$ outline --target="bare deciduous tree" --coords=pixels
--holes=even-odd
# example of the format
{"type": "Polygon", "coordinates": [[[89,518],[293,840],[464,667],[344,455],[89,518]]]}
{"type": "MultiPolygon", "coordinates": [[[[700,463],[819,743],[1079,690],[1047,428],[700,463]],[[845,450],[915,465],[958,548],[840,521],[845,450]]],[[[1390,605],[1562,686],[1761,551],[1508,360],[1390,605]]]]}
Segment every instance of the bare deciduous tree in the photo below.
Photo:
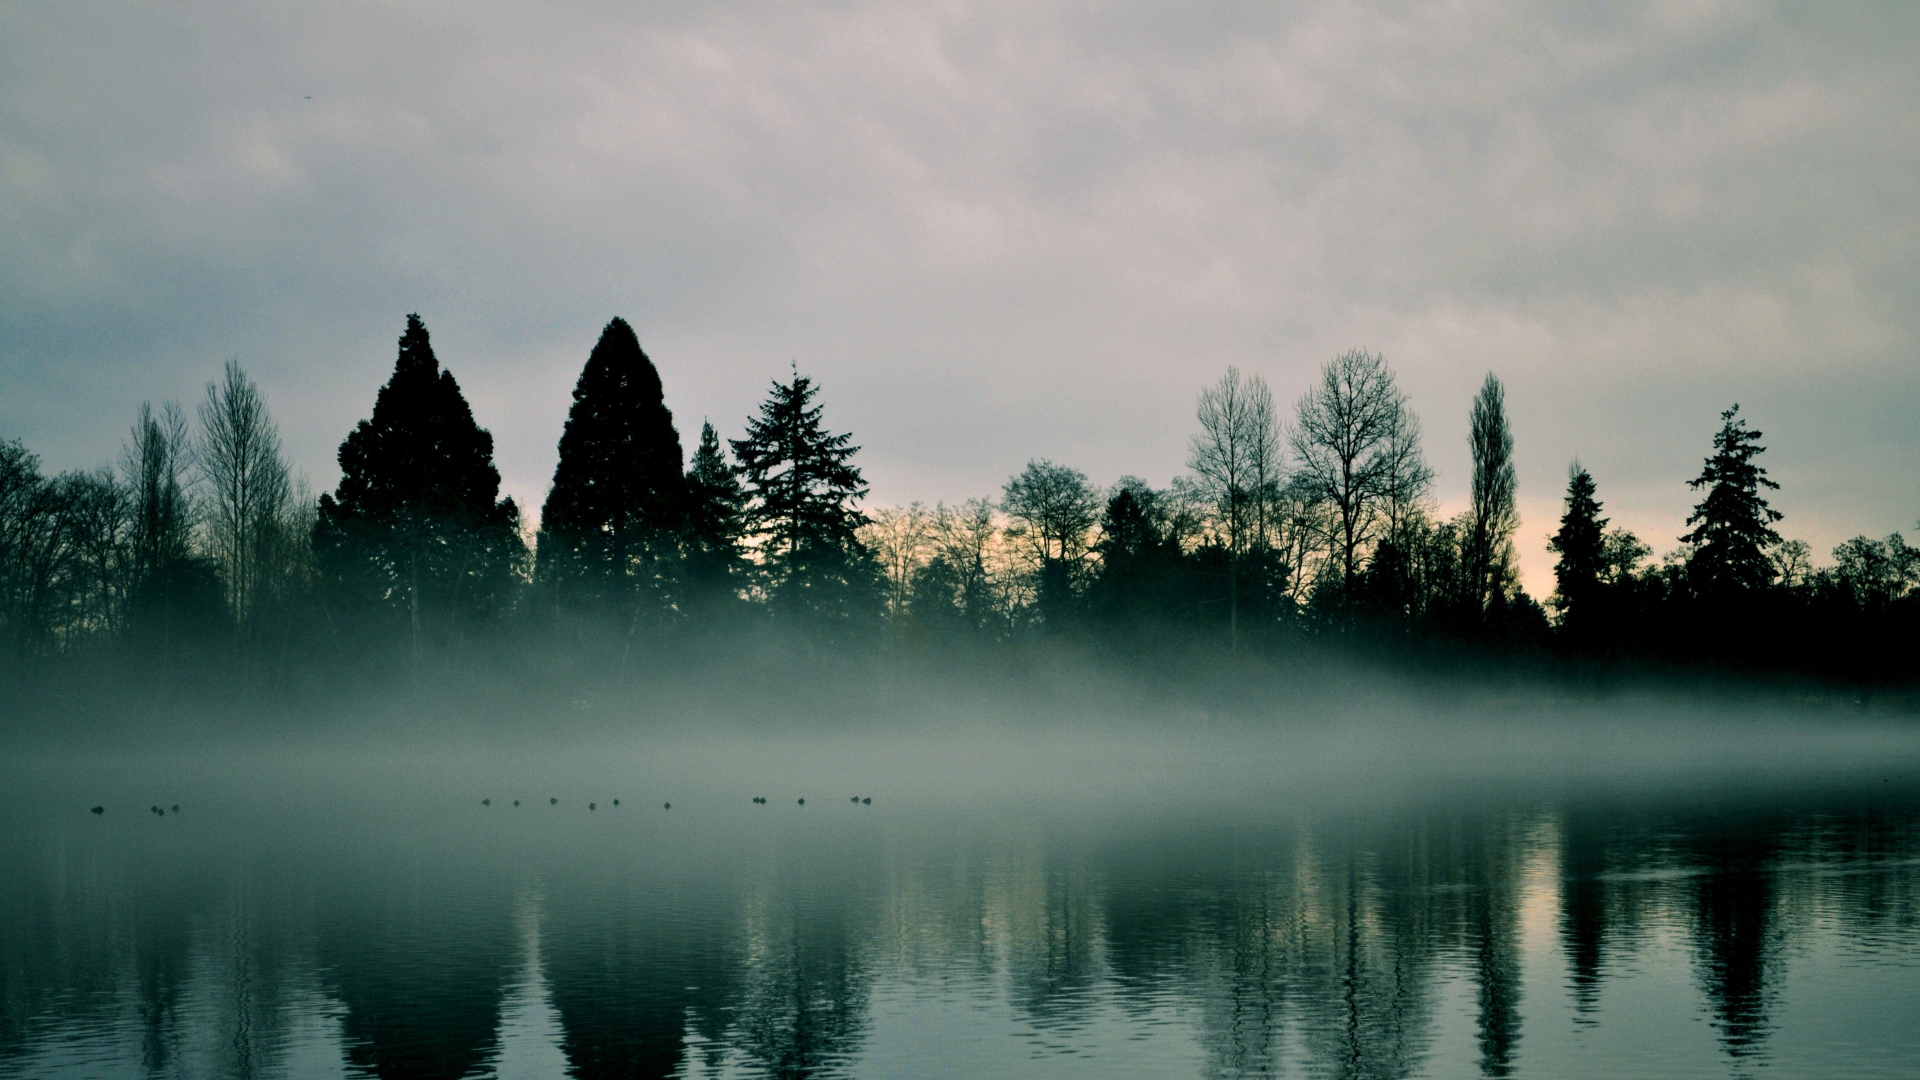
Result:
{"type": "Polygon", "coordinates": [[[69,619],[75,636],[107,636],[119,630],[126,606],[131,513],[126,490],[119,484],[110,469],[104,468],[89,472],[67,474],[58,479],[59,500],[69,524],[67,541],[71,552],[68,589],[69,619]]]}
{"type": "Polygon", "coordinates": [[[871,513],[867,524],[860,528],[858,536],[878,560],[885,582],[885,604],[888,619],[896,628],[901,625],[909,600],[913,577],[931,555],[934,518],[921,503],[915,502],[905,507],[885,507],[871,513]]]}
{"type": "Polygon", "coordinates": [[[1228,557],[1229,637],[1237,649],[1240,561],[1251,547],[1267,543],[1269,487],[1277,487],[1279,438],[1270,391],[1262,378],[1243,379],[1238,369],[1231,366],[1217,384],[1202,391],[1197,410],[1201,431],[1192,438],[1189,463],[1209,504],[1228,557]]]}
{"type": "Polygon", "coordinates": [[[1083,473],[1047,460],[1030,461],[1021,474],[1008,480],[1003,493],[1003,509],[1013,522],[1008,537],[1025,545],[1036,563],[1039,577],[1039,602],[1043,608],[1056,608],[1069,597],[1075,575],[1092,545],[1091,531],[1098,519],[1102,501],[1083,473]]]}
{"type": "Polygon", "coordinates": [[[1426,524],[1432,512],[1431,486],[1434,474],[1424,461],[1419,418],[1403,400],[1402,407],[1393,413],[1383,450],[1382,501],[1385,534],[1405,549],[1410,534],[1426,524]]]}
{"type": "Polygon", "coordinates": [[[1338,567],[1344,588],[1351,592],[1363,549],[1375,536],[1384,515],[1394,467],[1391,449],[1397,432],[1409,431],[1404,398],[1382,356],[1362,349],[1349,351],[1327,362],[1318,381],[1298,402],[1296,423],[1291,434],[1294,473],[1305,489],[1331,506],[1335,520],[1338,567]]]}
{"type": "Polygon", "coordinates": [[[1004,487],[1002,507],[1014,523],[1014,535],[1027,541],[1039,560],[1068,563],[1082,558],[1090,547],[1089,533],[1098,518],[1100,500],[1083,472],[1046,460],[1030,461],[1021,474],[1010,479],[1004,487]]]}
{"type": "Polygon", "coordinates": [[[205,486],[208,548],[222,574],[230,612],[243,628],[251,626],[266,592],[287,512],[290,489],[289,469],[281,457],[278,432],[259,389],[245,374],[236,360],[226,363],[223,380],[208,385],[200,410],[202,433],[197,463],[205,486]]]}
{"type": "Polygon", "coordinates": [[[959,610],[970,625],[979,628],[996,610],[994,580],[990,563],[999,533],[991,503],[983,499],[971,499],[957,507],[949,507],[942,503],[936,506],[932,526],[933,543],[938,556],[945,559],[954,576],[959,610]]]}
{"type": "Polygon", "coordinates": [[[1782,586],[1789,589],[1797,588],[1810,579],[1813,573],[1810,544],[1802,540],[1784,540],[1767,553],[1782,586]]]}

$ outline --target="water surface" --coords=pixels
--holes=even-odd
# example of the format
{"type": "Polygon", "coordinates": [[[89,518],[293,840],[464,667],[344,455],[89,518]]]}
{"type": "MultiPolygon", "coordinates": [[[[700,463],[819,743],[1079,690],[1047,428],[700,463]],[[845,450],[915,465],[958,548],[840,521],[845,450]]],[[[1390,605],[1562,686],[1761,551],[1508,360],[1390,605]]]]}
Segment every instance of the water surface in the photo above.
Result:
{"type": "MultiPolygon", "coordinates": [[[[1920,1057],[1920,800],[1909,737],[1851,742],[1823,728],[1775,761],[1739,738],[1647,753],[1686,764],[1663,773],[1637,758],[1606,767],[1585,742],[1485,769],[1488,753],[1405,752],[1372,731],[1329,749],[1328,735],[1196,730],[1174,734],[1002,731],[966,738],[860,735],[596,736],[589,746],[451,751],[437,738],[346,753],[259,744],[245,753],[144,752],[85,758],[20,755],[7,767],[0,816],[0,1077],[938,1076],[1909,1076],[1920,1057]]],[[[1466,732],[1439,742],[1510,745],[1506,735],[1466,732]]]]}

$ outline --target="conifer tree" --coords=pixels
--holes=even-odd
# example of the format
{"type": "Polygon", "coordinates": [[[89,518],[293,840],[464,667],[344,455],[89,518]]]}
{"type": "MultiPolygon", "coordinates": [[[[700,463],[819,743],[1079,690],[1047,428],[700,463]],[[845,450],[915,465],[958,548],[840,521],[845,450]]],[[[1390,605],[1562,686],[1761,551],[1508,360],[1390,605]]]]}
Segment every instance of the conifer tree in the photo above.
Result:
{"type": "Polygon", "coordinates": [[[682,448],[657,372],[628,323],[616,317],[606,325],[578,380],[562,437],[552,486],[542,511],[538,554],[539,576],[556,590],[562,602],[574,605],[610,604],[625,615],[638,615],[646,595],[656,607],[665,608],[673,587],[676,536],[685,517],[685,486],[681,472],[682,448]]]}
{"type": "Polygon", "coordinates": [[[870,576],[869,558],[855,531],[868,520],[853,504],[868,491],[858,468],[849,462],[859,448],[851,444],[851,434],[831,434],[822,427],[822,407],[811,403],[818,389],[796,370],[789,384],[775,382],[757,417],[748,421],[745,439],[729,440],[751,500],[744,520],[749,532],[764,538],[763,558],[775,607],[821,615],[850,614],[870,576]]]}
{"type": "Polygon", "coordinates": [[[685,531],[688,576],[695,588],[711,592],[727,590],[740,565],[740,551],[746,495],[739,482],[736,468],[728,462],[712,423],[703,423],[700,440],[685,479],[687,491],[687,514],[685,531]]]}
{"type": "Polygon", "coordinates": [[[525,552],[518,530],[519,513],[512,499],[500,499],[491,434],[478,426],[451,372],[441,369],[419,315],[408,315],[393,376],[379,392],[370,419],[361,421],[339,447],[342,478],[336,492],[321,497],[315,532],[316,554],[336,589],[366,604],[404,609],[416,664],[427,632],[451,636],[456,615],[482,616],[504,605],[525,552]]]}
{"type": "Polygon", "coordinates": [[[1784,516],[1770,508],[1760,489],[1780,487],[1752,460],[1765,449],[1757,443],[1763,433],[1749,429],[1736,404],[1722,413],[1723,426],[1714,438],[1714,454],[1706,459],[1702,474],[1688,484],[1696,490],[1705,488],[1707,493],[1685,522],[1696,527],[1680,539],[1693,548],[1687,563],[1687,581],[1697,594],[1714,595],[1759,589],[1771,583],[1775,572],[1766,552],[1782,539],[1772,526],[1784,516]]]}
{"type": "Polygon", "coordinates": [[[1590,617],[1590,607],[1599,591],[1608,566],[1605,550],[1604,532],[1609,520],[1599,515],[1603,505],[1595,499],[1596,486],[1591,474],[1576,461],[1570,468],[1565,510],[1558,531],[1548,542],[1548,548],[1559,556],[1554,569],[1556,581],[1555,605],[1560,611],[1564,626],[1572,628],[1590,617]]]}
{"type": "Polygon", "coordinates": [[[1099,556],[1100,569],[1093,587],[1093,606],[1101,616],[1116,622],[1166,616],[1183,566],[1178,541],[1171,536],[1162,496],[1137,477],[1122,477],[1108,500],[1093,551],[1099,556]]]}

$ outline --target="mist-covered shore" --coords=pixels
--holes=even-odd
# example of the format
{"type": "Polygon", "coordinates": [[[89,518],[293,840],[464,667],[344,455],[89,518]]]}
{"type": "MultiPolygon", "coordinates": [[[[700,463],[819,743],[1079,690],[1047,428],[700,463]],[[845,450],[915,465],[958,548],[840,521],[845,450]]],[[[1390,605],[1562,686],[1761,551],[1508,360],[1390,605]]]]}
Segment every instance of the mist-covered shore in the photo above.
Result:
{"type": "Polygon", "coordinates": [[[1544,605],[1521,585],[1514,557],[1517,478],[1503,382],[1489,373],[1471,409],[1474,507],[1450,521],[1438,518],[1418,418],[1384,356],[1359,349],[1332,358],[1286,418],[1263,381],[1232,371],[1199,393],[1189,473],[1160,488],[1131,476],[1103,488],[1066,464],[1034,459],[993,500],[871,509],[852,434],[831,428],[818,384],[797,371],[775,383],[739,438],[724,440],[708,422],[687,460],[659,372],[624,319],[611,320],[586,360],[559,443],[559,462],[536,528],[501,491],[491,443],[417,316],[409,316],[392,376],[340,446],[341,482],[315,499],[284,462],[265,397],[236,362],[208,387],[194,423],[178,405],[143,406],[115,469],[44,476],[25,446],[0,441],[0,672],[12,714],[91,727],[128,715],[189,727],[249,709],[275,715],[355,714],[363,702],[416,695],[421,716],[473,699],[482,713],[510,701],[537,713],[596,699],[761,715],[790,701],[808,712],[883,713],[886,688],[995,683],[1036,703],[1111,693],[1252,716],[1322,701],[1334,712],[1386,689],[1438,707],[1486,698],[1547,704],[1643,694],[1910,713],[1920,680],[1920,554],[1899,535],[1848,540],[1825,568],[1778,531],[1760,437],[1736,406],[1725,410],[1694,488],[1702,495],[1679,546],[1654,563],[1650,544],[1609,524],[1596,479],[1576,462],[1569,470],[1553,591],[1544,605]]]}

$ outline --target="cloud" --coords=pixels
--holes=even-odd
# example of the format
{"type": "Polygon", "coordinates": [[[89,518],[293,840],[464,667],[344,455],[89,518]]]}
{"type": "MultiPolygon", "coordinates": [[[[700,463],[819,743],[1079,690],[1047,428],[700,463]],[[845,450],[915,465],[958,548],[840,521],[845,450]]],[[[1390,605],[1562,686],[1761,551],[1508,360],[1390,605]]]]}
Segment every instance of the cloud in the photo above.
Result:
{"type": "Polygon", "coordinates": [[[1915,355],[1920,269],[1920,12],[1906,6],[1826,8],[1703,3],[1603,9],[1470,3],[1242,5],[1156,10],[1083,4],[823,3],[761,8],[596,4],[119,5],[75,2],[0,13],[0,426],[64,467],[106,460],[141,398],[190,397],[234,354],[261,378],[307,471],[330,483],[332,451],[388,372],[403,313],[419,309],[497,443],[509,490],[538,505],[574,375],[606,318],[625,314],[661,367],[684,435],[706,417],[733,431],[791,359],[822,379],[830,423],[854,430],[881,501],[987,494],[1031,455],[1071,462],[1104,481],[1135,472],[1163,481],[1181,468],[1195,392],[1230,364],[1262,374],[1290,399],[1328,355],[1359,344],[1385,350],[1422,410],[1444,500],[1464,497],[1466,404],[1486,369],[1507,379],[1519,441],[1529,582],[1539,590],[1566,461],[1586,461],[1616,517],[1670,544],[1720,408],[1739,399],[1768,434],[1788,531],[1825,547],[1854,532],[1911,527],[1920,510],[1920,367],[1915,355]]]}

